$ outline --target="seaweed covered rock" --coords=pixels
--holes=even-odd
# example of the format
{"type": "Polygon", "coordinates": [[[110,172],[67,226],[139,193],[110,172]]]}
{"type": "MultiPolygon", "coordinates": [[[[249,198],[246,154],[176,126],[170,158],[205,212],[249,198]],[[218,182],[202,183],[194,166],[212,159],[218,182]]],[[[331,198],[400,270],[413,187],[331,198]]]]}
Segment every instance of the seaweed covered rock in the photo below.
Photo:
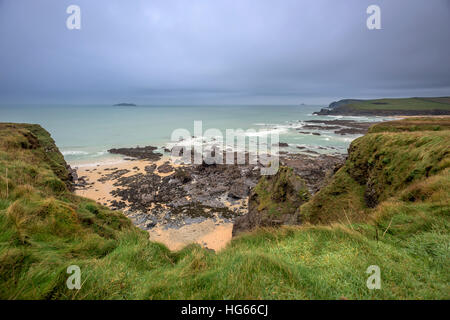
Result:
{"type": "Polygon", "coordinates": [[[109,153],[114,154],[118,154],[139,159],[143,159],[153,161],[157,161],[161,159],[162,155],[162,154],[153,152],[158,149],[156,148],[158,147],[148,146],[142,147],[136,146],[138,147],[130,148],[115,148],[108,150],[109,153]]]}

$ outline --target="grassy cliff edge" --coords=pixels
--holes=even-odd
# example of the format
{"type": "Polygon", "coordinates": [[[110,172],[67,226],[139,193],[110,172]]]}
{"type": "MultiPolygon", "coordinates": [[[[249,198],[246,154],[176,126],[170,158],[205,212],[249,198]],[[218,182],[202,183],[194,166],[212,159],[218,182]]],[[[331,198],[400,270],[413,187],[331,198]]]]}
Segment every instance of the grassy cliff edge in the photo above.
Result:
{"type": "Polygon", "coordinates": [[[404,115],[450,115],[450,97],[432,97],[424,98],[417,97],[413,98],[402,98],[380,99],[365,100],[355,99],[345,99],[331,103],[328,108],[324,108],[315,114],[320,115],[373,115],[385,116],[404,115]]]}
{"type": "Polygon", "coordinates": [[[421,130],[418,123],[414,132],[377,132],[376,127],[367,135],[354,142],[346,165],[338,171],[331,183],[300,208],[300,213],[312,222],[324,222],[328,225],[307,224],[297,227],[265,228],[237,237],[224,251],[213,253],[193,244],[178,252],[171,252],[162,245],[148,241],[147,234],[133,226],[121,212],[113,211],[90,200],[75,196],[67,188],[65,162],[48,133],[38,125],[0,124],[0,298],[5,299],[289,299],[338,299],[343,297],[351,299],[449,299],[449,193],[450,181],[448,148],[450,131],[440,126],[435,130],[421,130]],[[79,265],[82,273],[82,289],[70,291],[66,286],[68,265],[79,265]],[[381,266],[382,290],[368,290],[366,269],[371,265],[381,266]],[[367,202],[367,196],[377,202],[367,202]],[[366,165],[370,175],[365,175],[366,165]]]}

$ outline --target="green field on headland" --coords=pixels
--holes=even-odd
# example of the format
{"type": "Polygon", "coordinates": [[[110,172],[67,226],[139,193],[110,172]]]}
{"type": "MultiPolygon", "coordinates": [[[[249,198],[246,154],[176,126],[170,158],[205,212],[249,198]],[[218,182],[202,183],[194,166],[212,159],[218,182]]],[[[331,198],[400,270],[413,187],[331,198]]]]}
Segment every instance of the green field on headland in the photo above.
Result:
{"type": "Polygon", "coordinates": [[[65,162],[49,134],[38,125],[14,124],[0,124],[0,299],[342,299],[450,299],[450,232],[450,118],[429,118],[404,120],[376,125],[365,135],[352,143],[348,160],[326,186],[298,209],[304,225],[276,228],[264,228],[236,237],[225,250],[215,253],[193,244],[178,252],[172,252],[161,244],[150,242],[147,233],[137,228],[119,211],[113,211],[91,200],[75,196],[71,191],[65,162]],[[68,290],[66,268],[77,264],[81,269],[81,290],[68,290]],[[368,290],[366,269],[372,265],[380,266],[381,273],[381,290],[368,290]]]}
{"type": "Polygon", "coordinates": [[[440,98],[416,98],[394,99],[385,99],[367,100],[363,100],[351,103],[346,106],[356,109],[375,110],[443,110],[450,110],[450,97],[442,97],[440,98]]]}
{"type": "Polygon", "coordinates": [[[443,97],[421,98],[418,97],[414,98],[379,99],[370,100],[346,99],[331,103],[328,109],[323,109],[317,113],[323,115],[327,114],[360,115],[368,114],[377,115],[430,115],[434,114],[439,115],[450,114],[450,97],[443,97]]]}

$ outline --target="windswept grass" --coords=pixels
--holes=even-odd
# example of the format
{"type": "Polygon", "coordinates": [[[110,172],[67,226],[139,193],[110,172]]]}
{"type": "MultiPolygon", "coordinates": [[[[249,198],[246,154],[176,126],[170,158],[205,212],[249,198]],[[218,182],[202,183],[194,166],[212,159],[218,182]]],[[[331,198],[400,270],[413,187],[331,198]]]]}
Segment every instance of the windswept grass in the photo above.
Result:
{"type": "Polygon", "coordinates": [[[411,119],[407,121],[397,121],[379,124],[371,128],[370,133],[352,142],[349,151],[349,157],[346,163],[335,175],[332,181],[312,198],[308,203],[301,207],[301,214],[312,223],[344,222],[348,219],[355,221],[364,221],[372,208],[389,198],[394,196],[412,184],[443,172],[450,167],[450,130],[447,130],[450,119],[435,122],[440,123],[443,130],[429,130],[429,123],[434,123],[433,119],[426,122],[422,119],[415,120],[411,119]],[[415,129],[411,132],[403,129],[408,124],[415,129]]]}
{"type": "MultiPolygon", "coordinates": [[[[336,208],[332,223],[328,225],[261,229],[234,239],[226,249],[216,254],[193,244],[178,252],[171,252],[163,245],[149,241],[146,233],[134,227],[120,212],[112,211],[92,201],[75,196],[67,190],[65,164],[49,135],[40,126],[0,124],[0,298],[5,299],[339,299],[450,299],[449,252],[449,198],[450,174],[448,166],[448,136],[446,132],[416,133],[372,133],[353,144],[353,151],[363,156],[367,163],[372,158],[378,183],[387,185],[379,192],[379,204],[373,209],[364,208],[364,186],[354,178],[360,174],[357,169],[343,174],[342,168],[329,186],[308,204],[311,208],[322,205],[324,217],[336,208]],[[66,285],[68,265],[78,265],[81,269],[82,289],[70,291],[66,285]],[[382,290],[368,290],[366,269],[371,265],[377,265],[381,268],[382,290]],[[383,172],[390,172],[395,176],[389,185],[383,172]],[[412,179],[406,183],[401,183],[416,169],[412,179]],[[393,148],[383,155],[376,157],[386,147],[393,148]],[[349,201],[350,205],[343,211],[341,206],[349,201]],[[404,163],[399,159],[405,159],[414,163],[404,163]]],[[[350,168],[350,162],[360,159],[351,158],[345,167],[350,168]]]]}
{"type": "Polygon", "coordinates": [[[428,131],[437,131],[450,130],[450,119],[447,117],[435,117],[433,118],[415,117],[399,120],[379,123],[371,127],[368,132],[370,133],[385,132],[397,132],[428,131]]]}
{"type": "Polygon", "coordinates": [[[450,110],[450,97],[438,97],[436,98],[408,98],[386,99],[364,100],[351,100],[352,102],[344,106],[352,109],[369,110],[438,110],[450,110]]]}

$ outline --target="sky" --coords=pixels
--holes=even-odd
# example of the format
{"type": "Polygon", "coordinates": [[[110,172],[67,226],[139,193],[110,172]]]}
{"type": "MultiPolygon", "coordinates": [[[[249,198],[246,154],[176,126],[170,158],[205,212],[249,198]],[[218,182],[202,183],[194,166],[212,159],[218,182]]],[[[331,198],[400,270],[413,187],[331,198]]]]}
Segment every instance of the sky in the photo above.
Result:
{"type": "Polygon", "coordinates": [[[75,104],[132,102],[142,104],[322,104],[344,98],[370,98],[450,95],[450,0],[229,0],[28,0],[0,0],[0,103],[66,103],[75,104]],[[381,10],[381,30],[369,30],[366,25],[368,5],[377,4],[381,10]],[[68,5],[78,5],[81,10],[81,30],[69,30],[66,26],[68,5]]]}

